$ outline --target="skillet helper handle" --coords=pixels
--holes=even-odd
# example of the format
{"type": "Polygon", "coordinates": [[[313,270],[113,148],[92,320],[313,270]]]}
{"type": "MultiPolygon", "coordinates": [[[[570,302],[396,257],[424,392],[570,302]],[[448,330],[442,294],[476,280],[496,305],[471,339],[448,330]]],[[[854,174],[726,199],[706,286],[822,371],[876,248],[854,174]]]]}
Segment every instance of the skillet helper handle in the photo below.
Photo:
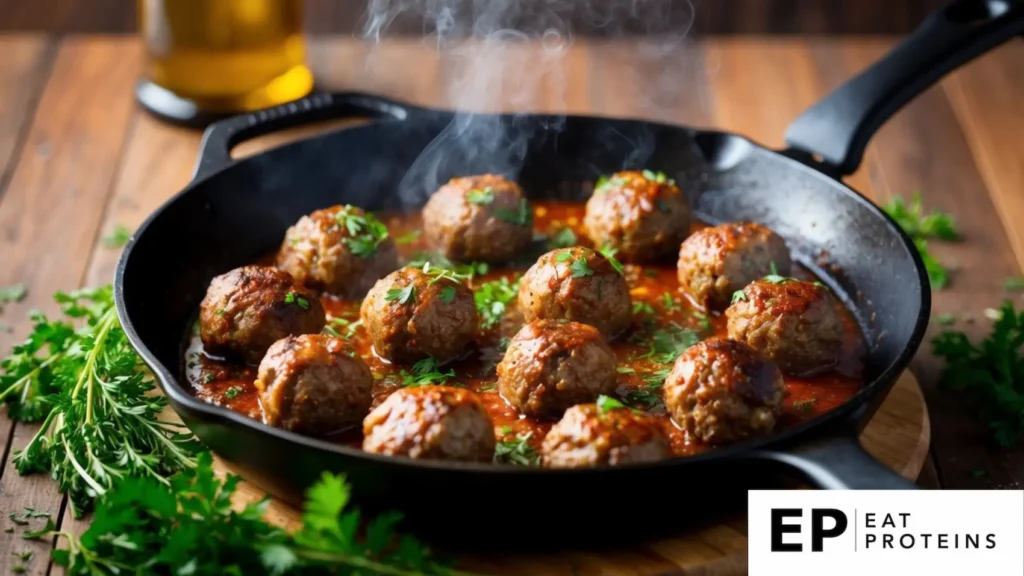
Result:
{"type": "Polygon", "coordinates": [[[929,16],[913,33],[882,59],[837,89],[801,115],[789,126],[785,138],[791,152],[810,158],[824,171],[841,178],[858,170],[869,139],[893,114],[949,72],[1024,32],[1024,3],[1020,0],[958,0],[929,16]]]}
{"type": "Polygon", "coordinates": [[[315,93],[301,99],[274,107],[232,117],[213,123],[205,130],[200,146],[199,154],[192,179],[196,180],[218,171],[232,162],[230,154],[232,148],[241,142],[273,132],[321,121],[351,117],[358,118],[404,120],[420,109],[376,96],[357,93],[315,93]]]}
{"type": "Polygon", "coordinates": [[[803,445],[791,451],[762,453],[762,457],[785,465],[799,472],[815,487],[828,490],[917,490],[918,486],[884,465],[864,450],[856,436],[851,434],[827,437],[814,443],[803,445]]]}

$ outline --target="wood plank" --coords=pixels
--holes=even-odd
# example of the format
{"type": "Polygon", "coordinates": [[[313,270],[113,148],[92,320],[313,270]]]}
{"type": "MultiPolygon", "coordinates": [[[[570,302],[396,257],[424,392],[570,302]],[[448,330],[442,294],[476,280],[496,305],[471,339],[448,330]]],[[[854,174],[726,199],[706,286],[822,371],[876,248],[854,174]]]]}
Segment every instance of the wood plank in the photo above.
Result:
{"type": "Polygon", "coordinates": [[[2,196],[10,172],[13,166],[12,162],[32,116],[48,71],[51,58],[50,43],[45,37],[38,35],[23,34],[19,35],[0,36],[0,54],[5,55],[0,61],[0,196],[2,196]]]}
{"type": "MultiPolygon", "coordinates": [[[[27,310],[35,308],[54,315],[59,309],[52,300],[53,291],[75,289],[81,283],[108,196],[132,108],[132,85],[141,65],[136,44],[128,40],[90,39],[67,39],[61,47],[6,191],[0,201],[0,253],[4,254],[4,266],[0,268],[0,286],[23,281],[30,291],[23,302],[8,306],[5,314],[14,326],[14,334],[0,333],[0,350],[5,355],[16,340],[23,339],[29,327],[27,310]]],[[[8,467],[0,479],[0,510],[20,510],[24,505],[52,513],[57,520],[61,499],[51,478],[44,475],[21,477],[8,467]]],[[[19,538],[0,538],[0,557],[10,558],[13,551],[32,550],[35,554],[28,568],[30,574],[44,574],[48,564],[48,544],[43,542],[22,542],[19,538]]],[[[23,448],[35,433],[36,426],[17,425],[13,430],[12,449],[23,448]]],[[[5,415],[0,420],[0,427],[11,428],[5,415]]]]}
{"type": "MultiPolygon", "coordinates": [[[[982,315],[985,308],[997,306],[1006,295],[1002,281],[1019,270],[1006,232],[1015,230],[1008,220],[1005,229],[999,217],[1009,218],[1008,211],[993,202],[986,186],[961,126],[946,94],[954,91],[939,86],[926,91],[882,127],[869,148],[867,162],[876,199],[883,203],[898,195],[908,199],[915,191],[920,191],[926,210],[942,210],[955,216],[965,241],[954,243],[930,242],[929,249],[939,260],[952,267],[950,286],[933,294],[933,314],[947,313],[977,319],[972,324],[958,323],[958,327],[973,338],[980,338],[989,332],[992,323],[982,315]]],[[[933,428],[933,461],[947,488],[961,489],[1017,486],[1024,478],[1024,449],[1002,449],[992,444],[987,433],[959,397],[940,391],[936,385],[943,363],[931,353],[930,340],[940,329],[933,323],[911,368],[921,381],[933,419],[943,424],[933,428]]],[[[837,75],[850,76],[878,60],[893,44],[883,39],[843,43],[841,58],[821,62],[822,77],[837,75]]],[[[1004,95],[1009,101],[1023,90],[990,86],[988,91],[1004,95]]],[[[1017,115],[1004,108],[1005,113],[997,116],[1004,124],[1017,115]]],[[[1014,182],[1011,169],[1001,182],[1014,182]]],[[[962,85],[955,76],[946,86],[962,85]]],[[[976,68],[970,65],[962,74],[976,68]]]]}

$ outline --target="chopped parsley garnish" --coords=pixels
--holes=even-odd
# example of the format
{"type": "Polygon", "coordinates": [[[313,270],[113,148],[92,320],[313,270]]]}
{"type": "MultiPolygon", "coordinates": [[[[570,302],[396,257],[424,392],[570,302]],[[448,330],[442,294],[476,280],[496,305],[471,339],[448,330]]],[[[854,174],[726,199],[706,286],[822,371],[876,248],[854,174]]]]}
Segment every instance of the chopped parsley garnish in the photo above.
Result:
{"type": "Polygon", "coordinates": [[[786,277],[775,274],[770,274],[763,277],[764,281],[774,284],[783,284],[783,283],[796,281],[796,279],[790,277],[786,277]]]}
{"type": "Polygon", "coordinates": [[[624,274],[624,267],[615,257],[618,251],[618,250],[610,246],[605,246],[600,250],[600,254],[606,258],[616,272],[617,272],[621,275],[624,274]]]}
{"type": "Polygon", "coordinates": [[[602,188],[608,184],[610,180],[608,176],[602,174],[596,181],[594,186],[594,190],[598,190],[598,189],[602,188]]]}
{"type": "Polygon", "coordinates": [[[441,289],[440,293],[440,297],[441,301],[445,304],[450,304],[454,301],[456,294],[456,289],[451,286],[446,286],[441,289]]]}
{"type": "Polygon", "coordinates": [[[423,264],[422,271],[426,274],[432,277],[428,284],[428,286],[433,284],[443,279],[458,283],[462,280],[468,280],[472,277],[449,268],[439,267],[434,266],[428,261],[423,264]]]}
{"type": "Polygon", "coordinates": [[[449,378],[453,378],[455,374],[453,370],[449,370],[445,372],[439,371],[438,363],[435,358],[429,356],[420,360],[413,365],[411,372],[403,370],[399,371],[402,378],[401,384],[406,387],[416,387],[431,384],[444,384],[449,378]]]}
{"type": "Polygon", "coordinates": [[[738,290],[733,293],[731,300],[731,304],[735,304],[741,301],[747,300],[747,296],[743,290],[738,290]]]}
{"type": "Polygon", "coordinates": [[[492,187],[487,187],[480,189],[475,189],[471,190],[466,194],[466,198],[470,203],[478,205],[488,205],[492,203],[494,199],[494,191],[492,187]]]}
{"type": "Polygon", "coordinates": [[[306,298],[299,295],[294,292],[288,292],[285,297],[285,303],[290,304],[295,304],[304,310],[308,310],[310,307],[310,302],[306,298]]]}
{"type": "Polygon", "coordinates": [[[943,289],[948,283],[948,269],[929,252],[926,239],[933,238],[950,241],[960,238],[954,220],[949,214],[938,211],[925,215],[919,193],[914,193],[910,205],[906,205],[901,197],[896,197],[883,207],[884,211],[898,223],[912,240],[923,262],[933,289],[943,289]]]}
{"type": "Polygon", "coordinates": [[[0,304],[7,303],[15,303],[20,301],[27,295],[27,290],[24,284],[15,284],[10,286],[0,287],[0,304]]]}
{"type": "Polygon", "coordinates": [[[533,223],[533,214],[529,204],[526,199],[521,199],[517,210],[510,210],[506,208],[499,208],[495,210],[495,216],[499,219],[512,224],[520,226],[527,226],[533,223]]]}
{"type": "Polygon", "coordinates": [[[330,335],[337,338],[348,339],[354,335],[358,327],[362,325],[362,321],[358,320],[352,321],[345,318],[331,318],[323,330],[330,335]]]}
{"type": "Polygon", "coordinates": [[[414,230],[399,237],[395,238],[395,243],[403,245],[406,244],[410,244],[416,241],[420,236],[422,232],[421,230],[414,230]]]}
{"type": "Polygon", "coordinates": [[[405,305],[411,301],[415,301],[415,288],[413,284],[410,284],[402,288],[394,288],[390,289],[386,292],[385,299],[387,301],[396,301],[401,305],[405,305]]]}
{"type": "Polygon", "coordinates": [[[655,309],[649,303],[642,301],[638,300],[633,303],[632,312],[635,315],[639,314],[650,315],[655,315],[655,309]]]}
{"type": "Polygon", "coordinates": [[[510,282],[508,278],[502,278],[481,284],[474,292],[474,298],[476,307],[481,319],[482,328],[489,328],[498,324],[506,312],[509,304],[518,296],[519,280],[518,276],[514,282],[510,282]]]}
{"type": "Polygon", "coordinates": [[[128,228],[121,224],[116,224],[110,234],[103,239],[104,245],[108,248],[116,248],[123,247],[130,240],[132,232],[128,228]]]}
{"type": "Polygon", "coordinates": [[[700,341],[699,333],[691,329],[680,326],[673,321],[668,324],[657,328],[650,334],[648,339],[640,341],[648,347],[647,352],[637,357],[637,359],[650,359],[655,362],[665,364],[674,362],[678,356],[690,347],[700,341]]]}
{"type": "Polygon", "coordinates": [[[1024,276],[1008,277],[1004,282],[1004,290],[1009,291],[1019,291],[1024,290],[1024,276]]]}
{"type": "Polygon", "coordinates": [[[569,268],[572,272],[572,277],[576,278],[580,278],[589,276],[593,276],[594,272],[588,265],[585,258],[577,258],[571,263],[569,268]]]}
{"type": "MultiPolygon", "coordinates": [[[[523,435],[510,440],[505,440],[497,443],[495,447],[494,462],[527,466],[538,466],[540,463],[540,454],[533,448],[529,445],[528,441],[532,436],[532,432],[523,435]]],[[[506,431],[503,429],[504,434],[509,434],[511,430],[506,431]]]]}
{"type": "Polygon", "coordinates": [[[674,179],[669,179],[665,173],[660,171],[656,172],[649,170],[643,170],[642,173],[647,180],[660,184],[665,184],[674,185],[675,183],[674,179]]]}
{"type": "Polygon", "coordinates": [[[387,227],[371,213],[357,214],[352,206],[347,205],[336,214],[337,223],[346,230],[349,236],[343,239],[350,251],[357,257],[368,258],[376,254],[378,246],[390,237],[387,227]]]}
{"type": "Polygon", "coordinates": [[[932,340],[934,354],[946,361],[939,380],[940,388],[964,395],[993,435],[997,443],[1005,447],[1012,446],[1024,439],[1024,357],[1021,353],[1021,347],[1024,342],[1024,313],[1016,310],[1012,301],[1006,300],[998,311],[990,333],[977,344],[973,344],[965,333],[946,328],[932,340]]]}
{"type": "Polygon", "coordinates": [[[236,397],[243,391],[241,387],[235,386],[231,386],[224,392],[224,396],[229,399],[232,399],[236,397]]]}
{"type": "Polygon", "coordinates": [[[576,234],[571,228],[565,227],[551,237],[548,242],[549,249],[568,248],[577,245],[578,241],[576,234]]]}
{"type": "Polygon", "coordinates": [[[671,293],[665,292],[662,297],[662,301],[663,309],[668,312],[678,311],[682,310],[681,304],[673,297],[671,293]]]}
{"type": "Polygon", "coordinates": [[[699,311],[691,311],[690,315],[697,320],[698,324],[702,330],[711,330],[711,323],[709,317],[705,314],[699,311]]]}
{"type": "Polygon", "coordinates": [[[597,398],[596,405],[603,412],[607,412],[614,409],[627,408],[623,403],[616,399],[605,395],[601,395],[597,398]]]}
{"type": "Polygon", "coordinates": [[[640,408],[649,411],[659,410],[663,409],[662,386],[670,371],[669,366],[641,376],[647,385],[642,388],[630,388],[623,398],[628,405],[640,408]]]}
{"type": "Polygon", "coordinates": [[[451,276],[457,279],[469,281],[478,276],[486,275],[489,270],[489,265],[484,262],[454,263],[440,254],[424,254],[422,253],[417,255],[405,265],[409,267],[417,268],[429,271],[438,271],[446,270],[451,272],[451,276]]]}

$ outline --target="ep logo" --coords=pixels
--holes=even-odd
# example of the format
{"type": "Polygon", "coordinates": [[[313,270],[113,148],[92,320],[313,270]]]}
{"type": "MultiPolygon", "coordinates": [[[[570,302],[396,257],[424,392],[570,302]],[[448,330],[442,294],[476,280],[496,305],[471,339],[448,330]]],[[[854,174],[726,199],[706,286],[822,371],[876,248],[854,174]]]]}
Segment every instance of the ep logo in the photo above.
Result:
{"type": "Polygon", "coordinates": [[[846,514],[840,510],[832,508],[811,508],[808,515],[802,508],[772,508],[770,526],[770,551],[775,552],[804,552],[807,539],[803,534],[809,534],[810,551],[822,553],[825,539],[838,537],[846,532],[849,522],[846,514]]]}

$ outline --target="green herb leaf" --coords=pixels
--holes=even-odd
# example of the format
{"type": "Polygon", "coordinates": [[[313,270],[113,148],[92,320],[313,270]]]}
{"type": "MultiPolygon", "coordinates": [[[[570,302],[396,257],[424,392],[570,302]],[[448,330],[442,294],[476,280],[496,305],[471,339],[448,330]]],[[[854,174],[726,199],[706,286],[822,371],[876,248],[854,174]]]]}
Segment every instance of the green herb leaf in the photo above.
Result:
{"type": "Polygon", "coordinates": [[[401,288],[393,288],[388,290],[385,295],[385,301],[396,301],[401,305],[405,305],[411,301],[415,301],[415,288],[413,284],[410,284],[401,288]]]}
{"type": "Polygon", "coordinates": [[[594,272],[588,265],[585,258],[580,257],[573,260],[569,267],[572,272],[572,277],[579,278],[593,276],[594,272]]]}
{"type": "Polygon", "coordinates": [[[466,198],[470,203],[478,205],[488,205],[492,203],[494,199],[494,191],[492,187],[487,187],[480,189],[475,189],[471,190],[466,194],[466,198]]]}
{"type": "MultiPolygon", "coordinates": [[[[532,432],[525,435],[510,440],[506,440],[496,443],[493,461],[496,463],[501,463],[535,467],[540,465],[541,456],[535,449],[530,446],[528,442],[532,435],[532,432]]],[[[510,434],[510,430],[504,434],[510,434]]]]}
{"type": "Polygon", "coordinates": [[[235,386],[231,386],[224,392],[224,396],[229,399],[232,399],[236,397],[243,391],[241,387],[235,386]]]}
{"type": "Polygon", "coordinates": [[[20,301],[27,295],[27,290],[24,284],[15,284],[4,287],[0,287],[0,304],[5,303],[15,303],[20,301]]]}
{"type": "Polygon", "coordinates": [[[1024,359],[1020,352],[1024,339],[1024,313],[1016,310],[1012,301],[1006,300],[997,312],[990,333],[977,344],[973,344],[964,332],[945,329],[931,340],[935,356],[945,359],[945,363],[939,382],[941,388],[964,396],[990,430],[997,443],[1008,447],[1024,439],[1024,359]]]}
{"type": "Polygon", "coordinates": [[[379,246],[389,238],[389,232],[385,224],[380,221],[376,216],[368,212],[359,213],[353,206],[345,205],[336,215],[337,222],[348,234],[343,240],[353,255],[362,258],[369,258],[375,255],[379,246]]]}
{"type": "Polygon", "coordinates": [[[908,206],[901,197],[896,197],[883,207],[884,211],[898,223],[913,241],[923,261],[933,289],[940,290],[948,285],[948,271],[928,250],[926,238],[938,238],[942,240],[957,240],[959,236],[954,219],[949,215],[938,211],[925,215],[923,210],[920,193],[915,191],[908,206]]]}
{"type": "Polygon", "coordinates": [[[454,301],[456,294],[456,289],[451,286],[446,286],[441,289],[440,294],[440,298],[443,304],[450,304],[454,301]]]}
{"type": "Polygon", "coordinates": [[[660,171],[656,172],[644,169],[642,172],[643,176],[648,180],[655,183],[664,184],[675,185],[675,181],[667,177],[665,173],[660,171]]]}
{"type": "Polygon", "coordinates": [[[474,292],[474,300],[483,328],[490,328],[498,324],[504,316],[509,306],[518,297],[520,278],[517,274],[516,280],[512,281],[505,277],[481,284],[474,292]]]}
{"type": "Polygon", "coordinates": [[[440,254],[419,253],[406,264],[407,267],[418,268],[440,277],[445,270],[449,273],[443,276],[462,281],[470,281],[476,277],[486,275],[489,270],[489,265],[484,262],[454,263],[440,254]]]}
{"type": "Polygon", "coordinates": [[[606,245],[599,251],[609,262],[615,271],[622,275],[624,274],[624,267],[615,257],[618,251],[618,250],[609,245],[606,245]]]}
{"type": "Polygon", "coordinates": [[[555,234],[549,239],[548,246],[550,250],[572,247],[578,245],[578,239],[575,233],[571,228],[565,227],[555,234]]]}
{"type": "Polygon", "coordinates": [[[532,224],[533,220],[533,213],[526,199],[521,199],[517,210],[510,210],[506,208],[499,208],[495,210],[495,216],[499,219],[518,226],[527,226],[532,224]]]}
{"type": "Polygon", "coordinates": [[[167,476],[194,465],[192,452],[198,445],[185,427],[158,418],[168,399],[150,394],[155,385],[151,375],[128,340],[119,323],[113,301],[113,288],[109,286],[54,294],[66,320],[51,320],[37,311],[29,315],[35,325],[25,343],[15,346],[10,356],[0,362],[0,394],[12,419],[31,422],[43,421],[39,431],[24,448],[14,453],[14,465],[20,474],[41,473],[56,479],[59,491],[68,495],[73,515],[78,518],[88,511],[98,496],[108,492],[118,478],[136,476],[166,481],[167,476]]]}
{"type": "Polygon", "coordinates": [[[421,235],[422,231],[417,229],[399,237],[395,238],[395,243],[401,245],[410,244],[416,241],[421,235]]]}
{"type": "Polygon", "coordinates": [[[132,234],[131,230],[121,224],[116,224],[110,234],[102,239],[104,244],[107,248],[116,248],[123,247],[130,239],[132,234]]]}
{"type": "Polygon", "coordinates": [[[596,404],[601,412],[608,412],[615,409],[627,408],[624,404],[618,400],[609,396],[601,395],[596,399],[596,404]]]}
{"type": "Polygon", "coordinates": [[[401,369],[399,374],[402,378],[401,385],[408,387],[416,387],[431,384],[444,384],[451,378],[455,377],[454,371],[440,372],[436,358],[428,357],[420,360],[414,364],[411,373],[401,369]]]}
{"type": "Polygon", "coordinates": [[[604,187],[608,184],[610,180],[608,176],[602,174],[596,181],[594,187],[595,191],[604,187]]]}
{"type": "Polygon", "coordinates": [[[735,304],[741,301],[747,300],[747,296],[743,290],[738,290],[733,293],[731,300],[731,304],[735,304]]]}

